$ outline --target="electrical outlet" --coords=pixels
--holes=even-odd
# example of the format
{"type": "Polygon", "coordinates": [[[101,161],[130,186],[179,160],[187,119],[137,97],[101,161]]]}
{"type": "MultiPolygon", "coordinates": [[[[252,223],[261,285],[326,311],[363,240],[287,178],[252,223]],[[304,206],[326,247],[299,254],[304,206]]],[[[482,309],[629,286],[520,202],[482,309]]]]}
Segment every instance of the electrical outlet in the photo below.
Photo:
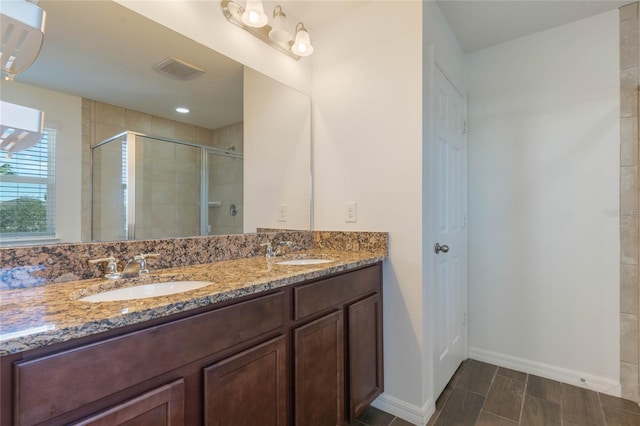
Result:
{"type": "Polygon", "coordinates": [[[350,223],[356,223],[357,221],[357,203],[355,202],[349,202],[345,204],[345,222],[350,223]]]}
{"type": "Polygon", "coordinates": [[[287,205],[285,204],[279,204],[278,207],[278,221],[281,222],[286,222],[287,220],[287,205]]]}

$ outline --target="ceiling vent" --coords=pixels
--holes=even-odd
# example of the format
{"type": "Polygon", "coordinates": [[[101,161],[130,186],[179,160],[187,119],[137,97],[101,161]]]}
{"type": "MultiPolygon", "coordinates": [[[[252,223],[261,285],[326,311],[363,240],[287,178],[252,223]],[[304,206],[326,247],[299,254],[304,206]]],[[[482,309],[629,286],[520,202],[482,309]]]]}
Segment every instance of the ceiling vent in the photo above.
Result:
{"type": "Polygon", "coordinates": [[[155,65],[153,68],[160,73],[180,80],[190,80],[204,73],[205,70],[173,57],[170,57],[155,65]]]}

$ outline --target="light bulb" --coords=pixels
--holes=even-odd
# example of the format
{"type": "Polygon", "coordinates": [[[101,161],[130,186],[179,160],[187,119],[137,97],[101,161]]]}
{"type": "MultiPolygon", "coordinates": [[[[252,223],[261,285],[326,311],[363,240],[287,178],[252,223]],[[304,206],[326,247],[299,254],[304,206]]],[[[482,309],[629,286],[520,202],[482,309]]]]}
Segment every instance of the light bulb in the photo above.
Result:
{"type": "Polygon", "coordinates": [[[264,11],[263,5],[261,0],[247,0],[245,10],[241,17],[244,24],[252,27],[259,28],[265,26],[268,22],[268,18],[264,11]]]}
{"type": "Polygon", "coordinates": [[[296,27],[296,37],[293,45],[291,49],[293,53],[299,56],[310,56],[313,52],[313,47],[310,41],[310,36],[308,32],[302,23],[299,23],[296,27]]]}
{"type": "Polygon", "coordinates": [[[249,14],[249,20],[251,24],[256,24],[258,23],[260,19],[260,15],[255,11],[250,11],[249,14]]]}

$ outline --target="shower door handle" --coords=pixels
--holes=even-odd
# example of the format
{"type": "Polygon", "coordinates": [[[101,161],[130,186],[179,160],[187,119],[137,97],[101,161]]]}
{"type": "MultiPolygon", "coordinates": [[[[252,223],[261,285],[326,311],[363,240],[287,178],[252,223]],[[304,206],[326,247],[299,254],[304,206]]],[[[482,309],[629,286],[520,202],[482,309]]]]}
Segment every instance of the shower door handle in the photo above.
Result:
{"type": "Polygon", "coordinates": [[[438,243],[437,242],[434,248],[436,254],[440,253],[441,252],[446,253],[449,251],[449,247],[446,245],[441,245],[438,243]]]}

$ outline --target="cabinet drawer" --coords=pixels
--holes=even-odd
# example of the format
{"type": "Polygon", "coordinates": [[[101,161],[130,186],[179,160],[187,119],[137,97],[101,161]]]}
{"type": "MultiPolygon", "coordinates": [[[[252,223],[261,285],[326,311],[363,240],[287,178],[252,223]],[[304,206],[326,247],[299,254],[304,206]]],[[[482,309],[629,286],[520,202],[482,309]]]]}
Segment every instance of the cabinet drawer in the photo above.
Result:
{"type": "Polygon", "coordinates": [[[281,292],[194,316],[34,360],[15,363],[16,390],[15,399],[15,417],[17,426],[32,425],[60,415],[209,355],[219,352],[242,342],[284,326],[285,320],[285,294],[281,292]]]}
{"type": "Polygon", "coordinates": [[[381,292],[381,268],[380,263],[366,268],[294,288],[294,321],[342,304],[359,297],[376,292],[381,292]]]}

